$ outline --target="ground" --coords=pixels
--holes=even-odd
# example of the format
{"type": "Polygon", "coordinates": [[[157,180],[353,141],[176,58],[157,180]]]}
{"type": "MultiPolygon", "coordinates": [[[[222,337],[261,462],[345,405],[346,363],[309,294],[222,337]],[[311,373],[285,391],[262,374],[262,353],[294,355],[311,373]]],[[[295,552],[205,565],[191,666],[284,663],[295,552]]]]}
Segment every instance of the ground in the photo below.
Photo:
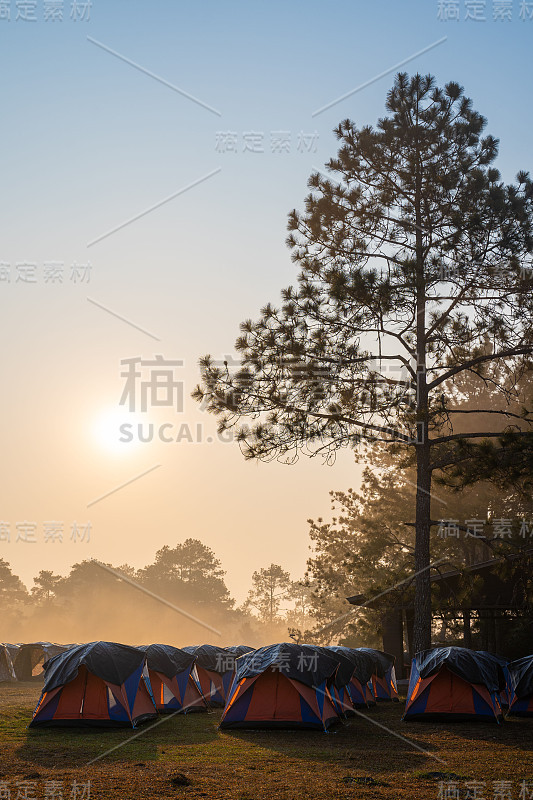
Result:
{"type": "Polygon", "coordinates": [[[403,704],[383,703],[329,733],[301,732],[218,731],[221,711],[166,717],[132,731],[26,729],[41,689],[37,683],[0,684],[0,800],[57,800],[71,798],[99,800],[166,797],[188,799],[202,797],[229,800],[308,800],[331,800],[335,798],[384,798],[412,800],[446,800],[459,797],[480,800],[528,800],[533,797],[533,719],[508,720],[502,725],[459,723],[451,724],[401,723],[403,704]]]}

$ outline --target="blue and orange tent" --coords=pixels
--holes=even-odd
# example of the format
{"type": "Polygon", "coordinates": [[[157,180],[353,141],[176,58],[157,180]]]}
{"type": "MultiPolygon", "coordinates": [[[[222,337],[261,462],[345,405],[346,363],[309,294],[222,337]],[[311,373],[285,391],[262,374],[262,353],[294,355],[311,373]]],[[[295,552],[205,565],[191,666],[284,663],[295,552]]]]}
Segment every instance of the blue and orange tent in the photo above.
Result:
{"type": "Polygon", "coordinates": [[[207,703],[202,695],[195,667],[196,656],[178,648],[162,644],[153,644],[147,647],[139,648],[146,656],[152,693],[158,711],[164,713],[187,713],[195,711],[207,711],[207,703]]]}
{"type": "Polygon", "coordinates": [[[533,654],[511,662],[507,665],[509,678],[509,716],[515,716],[529,717],[533,716],[533,654]]]}
{"type": "Polygon", "coordinates": [[[500,693],[505,686],[505,679],[501,665],[491,654],[482,651],[478,652],[459,647],[447,647],[428,650],[417,654],[413,660],[404,716],[403,720],[473,720],[499,722],[503,719],[499,697],[500,693]]]}
{"type": "Polygon", "coordinates": [[[255,652],[255,648],[244,645],[231,645],[224,648],[228,655],[225,659],[227,670],[223,675],[223,685],[225,693],[225,697],[227,698],[231,689],[236,669],[237,659],[243,655],[255,652]]]}
{"type": "Polygon", "coordinates": [[[500,706],[506,709],[509,705],[510,691],[509,676],[508,665],[510,659],[484,651],[475,651],[479,653],[486,653],[491,658],[496,660],[502,668],[505,680],[505,685],[499,695],[500,706]]]}
{"type": "Polygon", "coordinates": [[[326,730],[334,723],[341,719],[331,693],[334,679],[338,666],[338,661],[317,649],[291,643],[282,643],[261,648],[251,653],[242,655],[237,661],[235,675],[220,724],[220,728],[277,728],[326,730]]]}
{"type": "Polygon", "coordinates": [[[236,656],[223,648],[207,644],[199,646],[188,646],[182,649],[186,652],[194,655],[196,659],[195,666],[201,693],[211,707],[224,707],[227,696],[233,676],[236,656]]]}
{"type": "Polygon", "coordinates": [[[307,648],[313,653],[323,654],[337,662],[337,668],[330,686],[330,693],[336,709],[340,717],[346,717],[355,715],[354,706],[349,691],[349,686],[355,671],[355,665],[352,659],[348,658],[343,652],[330,647],[325,647],[314,645],[303,644],[302,647],[307,648]]]}
{"type": "Polygon", "coordinates": [[[331,646],[326,649],[331,651],[332,655],[341,655],[352,663],[352,673],[349,681],[346,686],[346,693],[355,709],[366,708],[375,704],[374,696],[372,688],[372,677],[374,669],[374,661],[369,654],[355,649],[342,646],[331,646]]]}
{"type": "Polygon", "coordinates": [[[79,645],[46,661],[44,665],[45,681],[43,690],[29,727],[46,726],[75,726],[136,727],[139,723],[158,716],[152,696],[145,654],[137,648],[119,644],[99,641],[84,645],[79,645]]]}
{"type": "Polygon", "coordinates": [[[372,659],[374,667],[372,677],[372,684],[373,694],[376,701],[399,701],[396,678],[395,667],[395,656],[382,651],[371,648],[356,648],[356,652],[365,653],[372,659]]]}

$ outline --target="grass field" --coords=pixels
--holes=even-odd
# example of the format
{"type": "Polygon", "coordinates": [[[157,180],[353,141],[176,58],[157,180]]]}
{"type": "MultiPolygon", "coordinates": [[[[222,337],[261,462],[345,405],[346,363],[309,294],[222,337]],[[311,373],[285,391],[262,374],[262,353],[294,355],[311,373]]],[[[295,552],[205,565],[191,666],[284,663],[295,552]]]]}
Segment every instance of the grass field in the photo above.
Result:
{"type": "Polygon", "coordinates": [[[233,800],[363,798],[397,798],[429,800],[446,797],[469,797],[487,800],[522,800],[533,797],[533,720],[511,720],[502,725],[459,723],[453,724],[401,723],[403,704],[384,703],[328,733],[279,731],[275,732],[244,731],[223,733],[217,728],[221,712],[162,717],[158,724],[150,723],[134,731],[26,729],[42,687],[36,683],[0,684],[0,797],[6,800],[86,798],[90,780],[90,798],[227,798],[233,800]],[[459,795],[442,793],[453,786],[459,787],[459,795]],[[530,781],[530,793],[524,794],[522,781],[530,781]],[[473,781],[477,782],[477,794],[473,793],[473,781]]]}

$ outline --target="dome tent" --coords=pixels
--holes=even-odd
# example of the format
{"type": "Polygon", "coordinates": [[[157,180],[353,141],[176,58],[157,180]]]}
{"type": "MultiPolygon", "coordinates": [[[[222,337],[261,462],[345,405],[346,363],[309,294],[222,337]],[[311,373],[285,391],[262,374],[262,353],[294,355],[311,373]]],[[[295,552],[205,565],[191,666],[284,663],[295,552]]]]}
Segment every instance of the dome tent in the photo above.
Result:
{"type": "Polygon", "coordinates": [[[45,682],[43,690],[29,727],[46,726],[75,726],[136,727],[139,723],[157,716],[150,685],[145,654],[137,648],[115,643],[99,641],[83,645],[79,645],[45,662],[45,682]]]}
{"type": "Polygon", "coordinates": [[[376,649],[368,648],[356,648],[357,652],[368,654],[373,661],[374,667],[372,677],[372,685],[373,691],[376,701],[388,701],[392,700],[396,702],[399,700],[398,695],[395,670],[395,656],[376,649]]]}
{"type": "Polygon", "coordinates": [[[306,728],[325,731],[334,723],[341,719],[333,699],[331,691],[339,661],[316,649],[293,643],[283,643],[264,647],[237,659],[236,672],[220,724],[220,728],[306,728]]]}
{"type": "Polygon", "coordinates": [[[374,693],[372,683],[372,678],[375,668],[375,659],[368,653],[357,649],[341,646],[332,646],[327,649],[336,653],[340,653],[352,662],[354,667],[352,676],[346,688],[354,708],[366,708],[375,704],[374,693]]]}
{"type": "Polygon", "coordinates": [[[509,716],[515,716],[529,717],[533,716],[533,655],[529,655],[511,662],[507,665],[509,686],[509,716]]]}
{"type": "Polygon", "coordinates": [[[344,717],[355,715],[354,706],[349,689],[356,667],[354,660],[348,657],[342,650],[331,647],[325,647],[314,645],[303,644],[301,646],[326,655],[327,657],[332,658],[337,662],[337,668],[330,686],[330,692],[339,716],[344,717]]]}
{"type": "Polygon", "coordinates": [[[235,668],[236,656],[224,648],[207,644],[197,646],[188,646],[182,649],[187,653],[192,654],[196,657],[195,665],[202,694],[210,706],[219,707],[224,707],[235,668]]]}
{"type": "Polygon", "coordinates": [[[424,651],[417,654],[413,660],[404,716],[405,721],[416,719],[474,720],[500,722],[503,718],[499,699],[500,693],[505,687],[505,678],[501,664],[490,653],[473,651],[459,647],[446,647],[424,651]]]}
{"type": "Polygon", "coordinates": [[[158,711],[163,712],[188,713],[194,711],[207,711],[207,703],[202,695],[195,667],[196,656],[178,648],[162,644],[153,644],[146,647],[138,648],[144,652],[146,656],[153,697],[158,711]]]}

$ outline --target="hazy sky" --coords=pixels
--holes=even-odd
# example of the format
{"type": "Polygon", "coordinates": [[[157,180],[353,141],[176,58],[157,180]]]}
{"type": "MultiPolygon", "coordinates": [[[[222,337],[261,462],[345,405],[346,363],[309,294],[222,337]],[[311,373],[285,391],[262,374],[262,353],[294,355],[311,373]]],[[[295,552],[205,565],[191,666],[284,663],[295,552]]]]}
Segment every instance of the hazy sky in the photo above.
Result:
{"type": "Polygon", "coordinates": [[[285,245],[287,212],[303,205],[308,175],[337,152],[332,128],[347,116],[362,124],[374,123],[382,113],[396,64],[411,59],[402,69],[433,73],[439,82],[460,81],[501,142],[499,166],[507,180],[531,165],[533,3],[469,2],[325,0],[194,2],[93,0],[92,5],[64,0],[62,21],[59,2],[0,2],[0,58],[2,62],[0,312],[2,328],[2,437],[0,554],[28,584],[40,568],[65,573],[73,562],[92,557],[139,567],[151,561],[157,548],[195,536],[213,548],[222,561],[230,590],[241,600],[254,570],[274,562],[301,576],[308,553],[308,518],[329,514],[328,490],[357,486],[361,470],[345,452],[331,469],[312,459],[293,466],[245,463],[236,444],[216,441],[216,420],[200,411],[189,395],[198,379],[197,359],[207,352],[220,359],[231,352],[240,321],[251,316],[297,277],[285,245]],[[163,407],[133,414],[118,404],[125,387],[120,360],[132,358],[153,359],[157,355],[184,363],[173,372],[184,391],[183,407],[163,407]],[[180,436],[181,442],[119,443],[118,426],[133,420],[167,425],[163,435],[180,436]],[[63,541],[44,541],[51,526],[63,531],[63,541]],[[323,112],[314,113],[358,87],[364,87],[323,112]],[[485,22],[466,18],[484,6],[485,22]],[[461,19],[438,19],[456,8],[461,19]],[[72,524],[78,523],[78,541],[71,541],[72,524]],[[80,539],[90,521],[90,542],[80,539]]]}

